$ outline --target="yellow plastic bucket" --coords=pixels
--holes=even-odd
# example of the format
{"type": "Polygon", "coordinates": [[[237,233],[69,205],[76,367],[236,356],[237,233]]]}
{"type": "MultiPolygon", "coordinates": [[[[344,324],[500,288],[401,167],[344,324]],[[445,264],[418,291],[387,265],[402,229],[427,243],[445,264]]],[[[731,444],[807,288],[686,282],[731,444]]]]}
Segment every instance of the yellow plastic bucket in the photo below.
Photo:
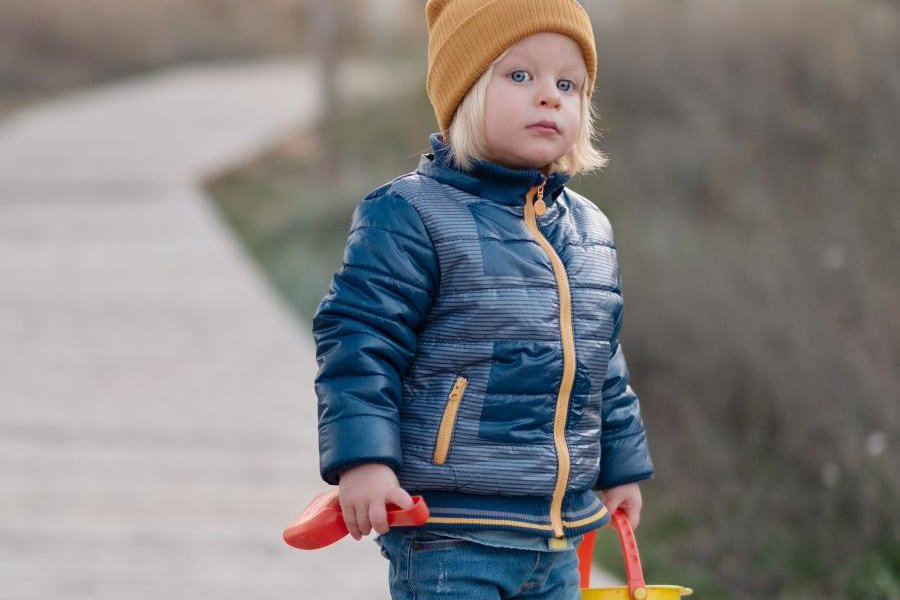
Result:
{"type": "Polygon", "coordinates": [[[693,593],[692,589],[676,585],[645,585],[635,536],[624,510],[618,509],[612,516],[610,523],[617,533],[625,564],[627,585],[610,587],[590,588],[590,570],[596,533],[596,529],[585,534],[578,548],[579,567],[581,582],[581,600],[676,600],[693,593]]]}

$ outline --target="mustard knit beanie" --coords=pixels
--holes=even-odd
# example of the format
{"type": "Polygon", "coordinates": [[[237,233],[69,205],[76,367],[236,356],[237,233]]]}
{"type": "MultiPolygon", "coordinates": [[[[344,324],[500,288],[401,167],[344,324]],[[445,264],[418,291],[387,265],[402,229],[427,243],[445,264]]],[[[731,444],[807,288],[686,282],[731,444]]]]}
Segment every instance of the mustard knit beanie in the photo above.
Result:
{"type": "Polygon", "coordinates": [[[511,45],[528,36],[540,32],[552,32],[570,36],[581,46],[588,75],[588,98],[592,96],[597,66],[595,43],[589,15],[576,0],[427,0],[426,15],[428,31],[428,66],[426,89],[445,139],[456,110],[471,87],[493,61],[511,45]]]}

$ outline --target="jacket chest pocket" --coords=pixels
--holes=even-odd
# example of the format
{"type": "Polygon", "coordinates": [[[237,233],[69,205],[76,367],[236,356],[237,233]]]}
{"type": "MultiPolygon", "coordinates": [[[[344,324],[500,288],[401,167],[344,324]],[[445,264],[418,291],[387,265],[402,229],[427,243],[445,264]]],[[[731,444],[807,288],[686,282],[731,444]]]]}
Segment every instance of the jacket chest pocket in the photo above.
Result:
{"type": "Polygon", "coordinates": [[[458,376],[456,379],[452,388],[448,395],[438,431],[433,460],[437,464],[444,464],[448,455],[459,408],[461,402],[468,383],[468,378],[464,376],[458,376]]]}

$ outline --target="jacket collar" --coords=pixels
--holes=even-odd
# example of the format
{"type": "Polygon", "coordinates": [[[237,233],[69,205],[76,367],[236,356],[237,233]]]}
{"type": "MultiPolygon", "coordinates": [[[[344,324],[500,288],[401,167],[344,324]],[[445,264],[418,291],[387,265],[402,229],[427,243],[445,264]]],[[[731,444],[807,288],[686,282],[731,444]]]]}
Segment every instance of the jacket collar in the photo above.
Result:
{"type": "MultiPolygon", "coordinates": [[[[526,193],[534,186],[540,184],[546,176],[538,169],[512,169],[491,161],[477,160],[470,170],[462,171],[450,162],[450,148],[439,131],[428,135],[432,152],[421,155],[417,169],[418,173],[426,175],[474,195],[490,199],[508,205],[523,205],[526,193]]],[[[548,208],[562,191],[570,175],[563,172],[552,172],[547,179],[543,197],[548,208]]]]}

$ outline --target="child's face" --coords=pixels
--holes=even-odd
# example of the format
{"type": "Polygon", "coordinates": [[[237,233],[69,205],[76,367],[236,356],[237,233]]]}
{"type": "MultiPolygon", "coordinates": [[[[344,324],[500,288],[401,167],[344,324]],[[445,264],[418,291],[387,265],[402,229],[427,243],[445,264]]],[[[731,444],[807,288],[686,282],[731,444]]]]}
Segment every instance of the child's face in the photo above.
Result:
{"type": "Polygon", "coordinates": [[[524,38],[511,46],[509,52],[496,64],[487,88],[485,103],[485,131],[489,159],[511,168],[541,168],[564,156],[574,146],[581,124],[581,97],[587,81],[587,70],[580,47],[573,39],[558,33],[542,32],[524,38]],[[558,131],[532,126],[544,120],[555,122],[558,131]]]}

